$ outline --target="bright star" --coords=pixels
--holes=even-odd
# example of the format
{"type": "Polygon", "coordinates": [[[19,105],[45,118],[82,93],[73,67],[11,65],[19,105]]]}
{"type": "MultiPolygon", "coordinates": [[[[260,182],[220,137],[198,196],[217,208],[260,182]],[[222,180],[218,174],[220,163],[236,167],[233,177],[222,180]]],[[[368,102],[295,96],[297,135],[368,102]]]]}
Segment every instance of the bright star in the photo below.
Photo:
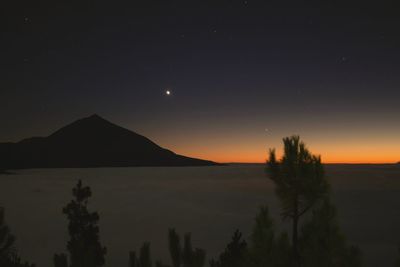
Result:
{"type": "Polygon", "coordinates": [[[165,94],[166,92],[166,95],[171,95],[171,91],[170,90],[166,90],[165,94]]]}

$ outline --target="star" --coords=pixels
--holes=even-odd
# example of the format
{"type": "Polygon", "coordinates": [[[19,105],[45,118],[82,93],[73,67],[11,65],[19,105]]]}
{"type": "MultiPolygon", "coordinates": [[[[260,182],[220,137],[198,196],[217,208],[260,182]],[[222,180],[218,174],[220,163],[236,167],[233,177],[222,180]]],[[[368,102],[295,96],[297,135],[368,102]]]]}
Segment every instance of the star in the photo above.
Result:
{"type": "Polygon", "coordinates": [[[170,90],[166,90],[165,93],[167,96],[171,95],[171,91],[170,90]]]}

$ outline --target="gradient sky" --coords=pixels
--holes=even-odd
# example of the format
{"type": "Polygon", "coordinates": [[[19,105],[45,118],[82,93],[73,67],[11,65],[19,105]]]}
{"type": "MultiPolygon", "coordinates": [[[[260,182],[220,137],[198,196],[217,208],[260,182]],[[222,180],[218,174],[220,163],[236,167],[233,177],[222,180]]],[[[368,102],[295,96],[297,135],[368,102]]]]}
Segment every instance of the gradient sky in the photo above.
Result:
{"type": "Polygon", "coordinates": [[[321,154],[324,162],[394,162],[400,160],[400,19],[397,9],[384,1],[375,1],[376,6],[352,5],[352,1],[226,1],[222,0],[206,1],[83,1],[9,1],[2,5],[1,73],[0,86],[0,141],[17,141],[25,137],[47,135],[58,128],[79,118],[96,113],[113,122],[147,136],[159,144],[178,153],[223,162],[264,162],[269,147],[281,148],[281,137],[298,133],[313,152],[321,154]],[[169,96],[164,95],[167,88],[173,93],[169,96]]]}

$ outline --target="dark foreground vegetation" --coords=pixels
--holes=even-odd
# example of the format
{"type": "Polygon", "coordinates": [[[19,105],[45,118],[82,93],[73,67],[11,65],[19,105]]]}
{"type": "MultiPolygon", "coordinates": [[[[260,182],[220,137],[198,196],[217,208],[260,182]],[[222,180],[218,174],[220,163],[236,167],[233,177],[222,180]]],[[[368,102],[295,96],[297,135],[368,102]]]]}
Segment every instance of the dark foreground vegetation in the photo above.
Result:
{"type": "MultiPolygon", "coordinates": [[[[357,247],[349,245],[340,229],[337,218],[337,211],[330,199],[330,187],[325,177],[320,157],[311,154],[297,136],[284,139],[284,153],[281,159],[277,161],[274,149],[270,151],[266,169],[268,177],[275,183],[276,193],[281,203],[281,211],[282,219],[289,222],[291,226],[291,232],[278,232],[266,206],[260,208],[255,220],[251,235],[246,241],[239,230],[235,231],[225,249],[217,258],[206,261],[206,250],[193,247],[191,240],[191,234],[187,233],[182,236],[173,228],[169,229],[168,235],[170,258],[170,263],[166,264],[158,260],[153,261],[150,244],[146,242],[136,251],[127,252],[127,266],[132,267],[243,267],[318,267],[324,266],[333,267],[356,267],[361,266],[361,254],[357,247]]],[[[68,254],[62,253],[53,255],[54,267],[99,267],[105,265],[107,250],[101,243],[98,224],[99,216],[97,212],[90,212],[88,208],[88,201],[92,194],[90,187],[84,186],[80,180],[72,190],[73,198],[62,210],[68,221],[69,240],[66,246],[68,254]]],[[[4,221],[4,210],[0,208],[0,267],[34,267],[34,265],[21,260],[14,245],[15,238],[11,233],[4,221]]],[[[400,267],[400,256],[395,265],[400,267]]]]}

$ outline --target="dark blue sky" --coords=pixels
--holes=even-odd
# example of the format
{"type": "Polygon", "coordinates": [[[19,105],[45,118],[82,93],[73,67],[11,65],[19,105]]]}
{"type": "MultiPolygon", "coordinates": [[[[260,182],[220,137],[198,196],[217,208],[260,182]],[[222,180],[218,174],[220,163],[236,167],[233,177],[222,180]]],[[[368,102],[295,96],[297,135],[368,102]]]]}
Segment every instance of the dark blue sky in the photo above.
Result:
{"type": "Polygon", "coordinates": [[[281,136],[300,133],[311,146],[332,161],[340,161],[340,153],[353,153],[353,160],[345,157],[344,161],[383,161],[385,155],[391,160],[398,156],[400,128],[398,121],[400,113],[400,18],[391,2],[376,1],[374,5],[349,1],[147,1],[83,1],[56,3],[61,1],[28,1],[3,4],[1,54],[1,70],[0,91],[1,107],[0,120],[2,127],[0,141],[14,141],[33,135],[44,135],[78,118],[97,113],[112,121],[150,137],[160,144],[183,153],[225,161],[262,161],[267,147],[278,146],[281,136]],[[373,158],[357,157],[366,145],[374,147],[365,154],[381,149],[386,154],[373,158]],[[335,151],[331,146],[332,139],[344,150],[335,151]],[[172,95],[167,97],[164,92],[171,89],[172,95]]]}

